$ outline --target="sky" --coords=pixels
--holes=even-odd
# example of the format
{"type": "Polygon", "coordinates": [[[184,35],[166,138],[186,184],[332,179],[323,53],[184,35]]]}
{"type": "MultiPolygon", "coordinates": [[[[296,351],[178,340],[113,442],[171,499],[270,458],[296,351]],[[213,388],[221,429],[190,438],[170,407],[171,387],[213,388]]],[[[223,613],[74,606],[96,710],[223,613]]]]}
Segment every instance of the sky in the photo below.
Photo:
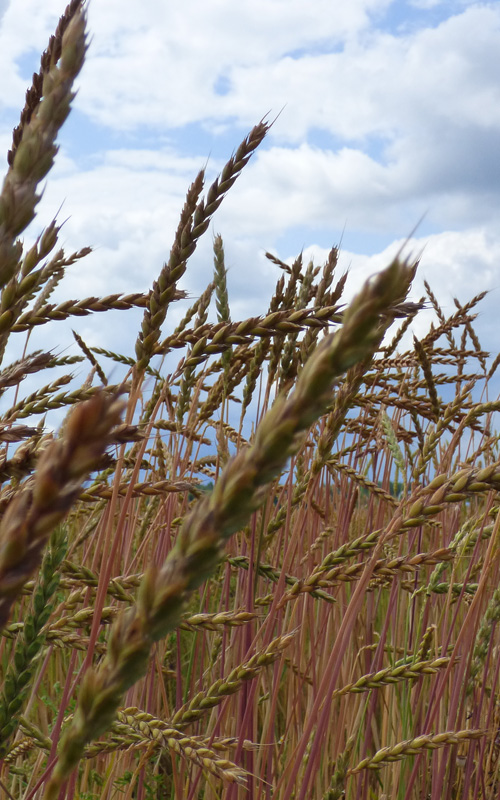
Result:
{"type": "MultiPolygon", "coordinates": [[[[88,13],[89,49],[71,114],[60,135],[57,162],[47,179],[38,214],[26,237],[34,238],[56,213],[65,223],[60,239],[68,252],[91,244],[95,252],[73,267],[58,292],[58,299],[148,290],[168,256],[187,188],[204,165],[210,182],[253,126],[266,115],[275,121],[267,137],[219,208],[179,287],[198,297],[212,278],[212,238],[219,233],[224,238],[232,320],[265,313],[280,271],[263,257],[267,249],[290,263],[300,251],[320,265],[333,245],[341,244],[340,269],[349,268],[348,295],[367,277],[387,265],[406,240],[405,254],[422,257],[411,297],[418,300],[427,278],[447,314],[454,311],[453,297],[464,303],[481,290],[490,290],[475,325],[483,345],[496,356],[499,341],[497,321],[500,292],[500,2],[414,0],[185,0],[181,3],[154,0],[91,0],[88,13]]],[[[62,0],[0,0],[0,145],[5,158],[31,76],[65,6],[62,0]]],[[[71,327],[76,328],[88,343],[131,354],[142,312],[125,312],[70,321],[37,330],[37,347],[71,342],[71,327]]],[[[169,312],[163,333],[170,333],[183,312],[179,303],[169,312]]],[[[432,312],[423,312],[414,324],[417,335],[427,331],[432,312]]]]}

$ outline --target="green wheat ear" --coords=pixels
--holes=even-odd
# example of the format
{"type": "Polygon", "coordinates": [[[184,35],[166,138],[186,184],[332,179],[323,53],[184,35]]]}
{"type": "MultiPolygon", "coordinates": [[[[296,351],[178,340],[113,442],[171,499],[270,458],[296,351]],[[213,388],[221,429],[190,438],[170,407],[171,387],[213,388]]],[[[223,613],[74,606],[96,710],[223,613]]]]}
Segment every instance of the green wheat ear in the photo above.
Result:
{"type": "Polygon", "coordinates": [[[0,695],[0,759],[8,753],[8,746],[19,725],[19,718],[26,701],[36,669],[35,660],[44,644],[45,636],[42,632],[52,613],[55,601],[55,596],[60,580],[60,567],[67,551],[67,539],[65,530],[62,526],[55,529],[44,555],[39,575],[37,579],[28,611],[24,618],[24,625],[15,642],[13,657],[4,677],[3,689],[0,695]]]}
{"type": "MultiPolygon", "coordinates": [[[[405,460],[402,452],[399,446],[394,428],[392,422],[385,412],[382,415],[382,424],[386,438],[390,453],[392,455],[403,480],[404,489],[404,493],[406,496],[407,488],[407,480],[405,460]]],[[[395,484],[397,487],[397,478],[395,484]]]]}

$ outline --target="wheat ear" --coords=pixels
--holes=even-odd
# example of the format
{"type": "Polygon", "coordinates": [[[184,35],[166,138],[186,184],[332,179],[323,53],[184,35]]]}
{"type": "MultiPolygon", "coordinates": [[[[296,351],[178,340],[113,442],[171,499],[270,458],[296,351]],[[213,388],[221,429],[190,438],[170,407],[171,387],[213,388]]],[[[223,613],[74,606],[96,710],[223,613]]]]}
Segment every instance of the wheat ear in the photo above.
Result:
{"type": "Polygon", "coordinates": [[[106,447],[113,441],[113,429],[119,424],[123,404],[114,395],[98,392],[88,401],[77,406],[69,416],[61,437],[53,441],[42,453],[34,475],[12,499],[0,523],[0,628],[5,627],[11,604],[40,563],[42,552],[51,533],[62,520],[81,493],[82,484],[90,472],[98,466],[106,447]]]}
{"type": "Polygon", "coordinates": [[[296,388],[287,398],[280,396],[259,425],[253,445],[242,451],[227,466],[212,493],[199,503],[187,518],[175,546],[162,567],[151,567],[146,573],[139,589],[137,604],[119,617],[113,626],[106,657],[97,670],[88,670],[83,680],[75,716],[63,739],[58,759],[46,792],[46,800],[55,800],[63,783],[82,756],[86,745],[105,731],[114,718],[122,696],[146,671],[151,645],[179,625],[183,609],[189,594],[209,576],[220,559],[226,539],[246,524],[249,516],[262,502],[264,488],[279,474],[289,457],[300,448],[304,434],[330,404],[334,380],[353,365],[375,351],[391,321],[389,309],[406,296],[415,270],[396,259],[388,268],[366,284],[345,313],[344,325],[338,332],[325,338],[306,364],[298,378],[296,388]]]}
{"type": "MultiPolygon", "coordinates": [[[[60,53],[54,53],[48,69],[44,72],[41,90],[41,100],[29,114],[29,121],[21,127],[20,138],[13,151],[12,162],[4,181],[0,198],[0,287],[3,291],[0,302],[1,315],[0,322],[3,329],[6,319],[14,321],[22,305],[22,297],[32,289],[30,274],[25,275],[18,281],[15,276],[19,269],[22,252],[22,244],[17,238],[33,219],[40,196],[35,190],[52,166],[57,149],[55,139],[70,110],[70,104],[74,96],[72,89],[73,83],[82,66],[86,50],[85,29],[85,15],[79,7],[66,28],[62,37],[60,53]]],[[[0,336],[0,352],[2,354],[9,331],[0,336]]]]}

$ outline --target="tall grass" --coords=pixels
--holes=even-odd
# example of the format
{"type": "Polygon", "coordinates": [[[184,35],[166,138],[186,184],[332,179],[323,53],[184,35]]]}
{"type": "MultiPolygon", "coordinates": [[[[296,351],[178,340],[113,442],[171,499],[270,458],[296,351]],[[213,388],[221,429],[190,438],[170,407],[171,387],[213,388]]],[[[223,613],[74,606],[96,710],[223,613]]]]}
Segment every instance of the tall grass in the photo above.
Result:
{"type": "Polygon", "coordinates": [[[1,368],[0,614],[2,621],[0,719],[0,793],[4,798],[174,800],[260,798],[282,800],[495,798],[498,794],[500,559],[499,516],[500,462],[493,420],[500,401],[488,401],[488,385],[499,359],[490,368],[472,325],[481,294],[446,318],[429,286],[426,293],[437,322],[408,348],[401,343],[421,305],[407,299],[417,266],[400,257],[365,285],[347,308],[343,302],[345,275],[338,275],[336,247],[322,267],[296,260],[291,266],[268,254],[280,275],[266,314],[248,320],[232,321],[221,235],[214,238],[214,279],[174,330],[167,334],[169,305],[186,296],[178,286],[213,215],[268,130],[265,120],[253,129],[207,191],[202,171],[189,189],[169,257],[149,293],[49,302],[67,267],[89,253],[89,247],[67,256],[58,245],[59,227],[54,219],[28,250],[19,237],[35,217],[39,186],[54,161],[57,134],[67,115],[86,49],[85,12],[79,0],[68,5],[34,78],[13,142],[0,201],[0,346],[3,357],[12,334],[26,334],[23,358],[1,368]],[[84,314],[134,307],[145,309],[134,355],[90,347],[76,334],[79,355],[68,357],[32,349],[37,327],[84,314]],[[72,376],[60,369],[86,359],[91,373],[79,389],[64,391],[72,376]],[[52,435],[43,414],[70,406],[59,435],[52,435]],[[178,369],[167,377],[162,370],[162,358],[179,349],[178,369]],[[107,380],[117,362],[129,372],[119,386],[107,380]],[[27,376],[41,384],[35,392],[22,395],[27,376]],[[243,435],[245,419],[253,422],[248,442],[243,435]]]}

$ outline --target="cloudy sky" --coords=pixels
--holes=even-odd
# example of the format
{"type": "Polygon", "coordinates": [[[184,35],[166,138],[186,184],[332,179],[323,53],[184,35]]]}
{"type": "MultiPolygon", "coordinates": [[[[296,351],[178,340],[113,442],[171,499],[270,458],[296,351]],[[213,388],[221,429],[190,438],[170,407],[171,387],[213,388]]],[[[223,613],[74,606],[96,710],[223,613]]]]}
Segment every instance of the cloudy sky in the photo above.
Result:
{"type": "MultiPolygon", "coordinates": [[[[412,298],[422,295],[421,279],[428,279],[447,312],[454,311],[453,296],[463,302],[482,289],[491,290],[476,326],[486,348],[498,348],[497,308],[500,301],[500,3],[460,0],[214,0],[140,0],[91,0],[89,14],[90,45],[73,111],[61,135],[56,167],[49,177],[33,235],[61,208],[60,219],[67,219],[62,237],[68,251],[90,244],[96,249],[86,262],[74,266],[59,297],[147,290],[167,258],[186,190],[203,165],[212,179],[252,126],[264,116],[278,117],[266,140],[220,207],[181,286],[198,296],[211,278],[212,236],[221,232],[225,242],[233,319],[265,312],[279,271],[262,257],[266,249],[289,261],[301,250],[320,264],[331,246],[342,241],[342,266],[350,266],[350,293],[364,278],[385,265],[421,221],[405,252],[423,254],[412,298]]],[[[0,0],[0,144],[6,154],[32,73],[65,5],[63,0],[0,0]]],[[[71,322],[89,342],[131,353],[139,316],[113,316],[113,324],[96,317],[71,322]]],[[[420,325],[426,329],[430,318],[424,314],[420,325]]],[[[165,325],[176,322],[176,310],[165,325]]]]}

